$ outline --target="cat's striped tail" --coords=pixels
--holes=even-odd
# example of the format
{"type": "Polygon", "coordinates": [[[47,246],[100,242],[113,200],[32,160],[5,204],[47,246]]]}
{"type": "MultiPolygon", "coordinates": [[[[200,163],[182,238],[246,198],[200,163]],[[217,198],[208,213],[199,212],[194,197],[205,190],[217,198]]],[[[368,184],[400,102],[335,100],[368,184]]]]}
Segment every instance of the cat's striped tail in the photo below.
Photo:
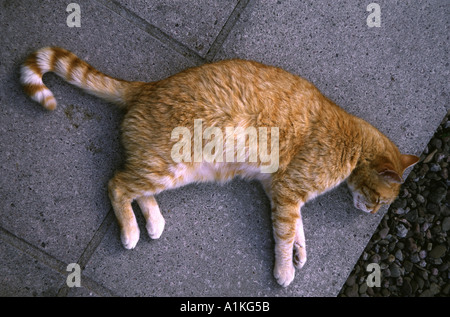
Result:
{"type": "Polygon", "coordinates": [[[130,82],[113,78],[98,71],[90,65],[77,57],[76,55],[67,50],[57,47],[45,47],[31,54],[23,64],[21,68],[21,82],[25,91],[31,98],[39,103],[49,110],[55,110],[57,103],[55,97],[42,81],[42,76],[48,72],[53,72],[75,86],[79,87],[92,94],[107,100],[123,106],[125,105],[125,95],[130,82]]]}

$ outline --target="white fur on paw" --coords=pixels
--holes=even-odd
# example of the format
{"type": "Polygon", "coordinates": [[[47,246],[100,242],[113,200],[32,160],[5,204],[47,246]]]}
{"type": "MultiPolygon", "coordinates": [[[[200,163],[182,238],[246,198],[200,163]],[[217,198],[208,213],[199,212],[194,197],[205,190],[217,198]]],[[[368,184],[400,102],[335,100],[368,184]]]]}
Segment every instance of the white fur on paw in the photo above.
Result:
{"type": "Polygon", "coordinates": [[[289,265],[285,265],[283,266],[279,265],[275,265],[274,274],[274,276],[279,284],[283,287],[287,287],[293,280],[295,276],[295,269],[293,265],[293,264],[289,265]]]}
{"type": "Polygon", "coordinates": [[[294,253],[293,257],[294,265],[297,269],[301,269],[303,267],[307,260],[306,251],[305,247],[296,242],[295,244],[294,242],[294,253]]]}
{"type": "Polygon", "coordinates": [[[155,222],[155,220],[151,222],[149,221],[147,222],[146,227],[148,233],[151,239],[157,239],[161,236],[165,226],[165,221],[163,217],[159,217],[155,222]]]}
{"type": "Polygon", "coordinates": [[[137,226],[131,229],[123,230],[122,229],[121,235],[121,239],[123,246],[127,249],[134,249],[139,239],[140,232],[139,231],[139,230],[137,226]]]}

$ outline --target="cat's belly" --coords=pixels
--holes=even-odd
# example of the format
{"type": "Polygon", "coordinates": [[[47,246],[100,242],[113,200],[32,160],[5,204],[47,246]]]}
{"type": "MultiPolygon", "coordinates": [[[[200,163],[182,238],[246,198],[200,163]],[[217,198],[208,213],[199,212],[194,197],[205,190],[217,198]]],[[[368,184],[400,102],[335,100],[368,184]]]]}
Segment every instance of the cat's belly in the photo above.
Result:
{"type": "Polygon", "coordinates": [[[254,180],[254,179],[262,181],[270,178],[271,174],[261,172],[260,168],[253,164],[245,163],[211,163],[203,162],[201,163],[179,163],[170,167],[169,171],[171,175],[163,177],[162,182],[165,187],[175,188],[195,182],[215,182],[224,183],[229,181],[238,176],[248,180],[254,180]]]}

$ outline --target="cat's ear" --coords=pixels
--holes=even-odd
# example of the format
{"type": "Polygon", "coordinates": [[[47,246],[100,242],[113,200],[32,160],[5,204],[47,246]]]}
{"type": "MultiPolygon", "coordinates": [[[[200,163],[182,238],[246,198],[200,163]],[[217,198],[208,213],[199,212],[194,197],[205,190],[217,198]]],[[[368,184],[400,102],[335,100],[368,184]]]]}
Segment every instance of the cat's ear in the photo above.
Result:
{"type": "Polygon", "coordinates": [[[380,177],[387,182],[393,183],[397,183],[401,184],[403,181],[402,175],[405,169],[415,164],[419,161],[419,157],[414,155],[410,155],[402,154],[400,158],[402,166],[401,175],[396,171],[393,165],[389,160],[385,158],[377,161],[377,164],[375,165],[375,169],[380,177]]]}
{"type": "Polygon", "coordinates": [[[412,155],[403,154],[401,155],[401,159],[403,170],[404,170],[409,167],[414,165],[418,162],[420,158],[418,156],[412,155]]]}
{"type": "Polygon", "coordinates": [[[391,161],[386,158],[382,157],[384,158],[378,158],[374,163],[374,169],[383,180],[389,183],[403,183],[402,175],[400,174],[396,171],[395,170],[394,166],[391,161]]]}
{"type": "Polygon", "coordinates": [[[403,184],[403,179],[396,171],[390,170],[384,170],[386,171],[378,172],[378,175],[382,177],[386,182],[391,183],[403,184]]]}
{"type": "Polygon", "coordinates": [[[378,174],[381,177],[387,182],[392,183],[397,183],[401,184],[403,183],[403,179],[401,175],[400,175],[395,171],[391,169],[387,169],[386,167],[386,169],[379,171],[378,174]]]}

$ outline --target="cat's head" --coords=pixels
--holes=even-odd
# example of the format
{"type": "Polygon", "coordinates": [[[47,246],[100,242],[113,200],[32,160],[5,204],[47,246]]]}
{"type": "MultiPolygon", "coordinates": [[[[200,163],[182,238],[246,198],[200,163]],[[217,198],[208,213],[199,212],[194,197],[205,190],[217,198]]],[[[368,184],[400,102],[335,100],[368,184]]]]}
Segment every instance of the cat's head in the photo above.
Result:
{"type": "Polygon", "coordinates": [[[348,187],[352,193],[354,206],[359,209],[365,212],[376,213],[382,205],[392,203],[399,193],[400,187],[403,182],[402,176],[405,169],[417,163],[419,159],[418,156],[401,154],[397,151],[396,155],[379,154],[372,159],[366,159],[357,166],[347,180],[348,187]]]}

